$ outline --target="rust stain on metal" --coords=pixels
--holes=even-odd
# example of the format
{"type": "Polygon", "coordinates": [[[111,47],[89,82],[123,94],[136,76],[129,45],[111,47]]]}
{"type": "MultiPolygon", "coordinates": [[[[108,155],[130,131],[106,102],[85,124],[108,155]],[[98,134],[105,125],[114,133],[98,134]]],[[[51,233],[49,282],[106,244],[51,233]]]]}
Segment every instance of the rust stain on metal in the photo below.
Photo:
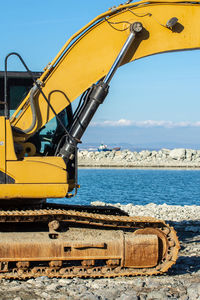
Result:
{"type": "Polygon", "coordinates": [[[175,262],[177,258],[179,247],[178,239],[174,230],[162,221],[154,218],[120,216],[99,214],[61,209],[39,209],[35,210],[20,210],[0,211],[0,221],[3,229],[0,235],[0,278],[26,278],[42,276],[69,278],[74,277],[109,277],[159,274],[167,271],[175,262]],[[15,228],[15,235],[13,235],[11,228],[15,228]]]}

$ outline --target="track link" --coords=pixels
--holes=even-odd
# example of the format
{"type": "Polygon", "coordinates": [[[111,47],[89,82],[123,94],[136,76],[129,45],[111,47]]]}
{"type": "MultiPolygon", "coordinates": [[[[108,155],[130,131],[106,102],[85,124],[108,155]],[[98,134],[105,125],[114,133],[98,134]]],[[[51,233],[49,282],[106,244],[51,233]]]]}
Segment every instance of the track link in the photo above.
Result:
{"type": "Polygon", "coordinates": [[[15,210],[0,211],[0,223],[30,223],[41,222],[48,223],[56,220],[58,222],[64,222],[70,225],[71,224],[81,226],[88,226],[96,228],[112,228],[118,230],[135,230],[139,232],[142,230],[148,234],[155,231],[165,239],[168,245],[166,254],[159,262],[157,266],[152,268],[126,268],[118,266],[94,266],[90,267],[76,266],[65,267],[61,266],[57,267],[40,266],[39,264],[31,268],[17,267],[16,266],[6,271],[3,267],[3,261],[1,264],[0,278],[12,279],[25,279],[33,277],[45,276],[58,278],[89,277],[95,278],[106,277],[128,276],[149,275],[155,275],[164,273],[176,262],[180,245],[175,230],[163,221],[150,217],[134,217],[114,215],[106,215],[97,213],[85,212],[62,208],[55,208],[49,204],[46,208],[37,209],[15,210]]]}

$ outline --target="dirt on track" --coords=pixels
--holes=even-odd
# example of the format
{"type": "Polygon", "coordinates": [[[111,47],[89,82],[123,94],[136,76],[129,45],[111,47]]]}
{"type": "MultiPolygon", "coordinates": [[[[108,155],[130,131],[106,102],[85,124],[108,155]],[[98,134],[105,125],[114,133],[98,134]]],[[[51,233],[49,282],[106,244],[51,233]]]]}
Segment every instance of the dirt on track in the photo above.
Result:
{"type": "Polygon", "coordinates": [[[110,300],[114,299],[121,300],[142,300],[163,299],[200,300],[200,206],[174,206],[150,204],[145,206],[135,206],[131,204],[125,206],[118,204],[118,206],[130,213],[130,215],[149,215],[166,220],[172,226],[176,229],[180,241],[181,247],[177,262],[166,274],[157,276],[146,277],[146,276],[103,279],[81,279],[77,278],[71,279],[58,279],[56,278],[50,279],[44,276],[33,279],[29,279],[25,281],[13,280],[1,280],[0,291],[0,299],[13,299],[17,300],[34,299],[58,299],[62,300],[66,299],[105,300],[110,300]]]}

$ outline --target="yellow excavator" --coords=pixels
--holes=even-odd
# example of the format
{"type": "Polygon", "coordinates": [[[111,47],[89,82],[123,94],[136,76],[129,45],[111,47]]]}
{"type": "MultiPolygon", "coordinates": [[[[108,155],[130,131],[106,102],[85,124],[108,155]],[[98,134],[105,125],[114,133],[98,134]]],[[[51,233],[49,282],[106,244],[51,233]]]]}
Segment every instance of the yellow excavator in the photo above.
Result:
{"type": "Polygon", "coordinates": [[[52,62],[47,65],[43,73],[37,74],[31,72],[20,55],[14,52],[7,55],[5,59],[4,86],[4,96],[1,100],[0,135],[0,220],[1,224],[0,241],[0,278],[27,278],[41,276],[69,278],[74,277],[110,277],[159,274],[167,271],[177,260],[179,243],[175,230],[163,221],[148,217],[130,217],[120,210],[110,207],[101,207],[81,206],[47,203],[46,198],[69,198],[75,196],[79,187],[77,180],[77,146],[97,109],[108,93],[110,83],[118,67],[140,58],[162,52],[200,48],[200,1],[151,0],[136,2],[128,1],[99,15],[70,38],[52,62]],[[27,70],[26,74],[7,72],[8,59],[13,55],[17,56],[27,70]],[[78,98],[77,107],[73,113],[71,103],[78,98]]]}

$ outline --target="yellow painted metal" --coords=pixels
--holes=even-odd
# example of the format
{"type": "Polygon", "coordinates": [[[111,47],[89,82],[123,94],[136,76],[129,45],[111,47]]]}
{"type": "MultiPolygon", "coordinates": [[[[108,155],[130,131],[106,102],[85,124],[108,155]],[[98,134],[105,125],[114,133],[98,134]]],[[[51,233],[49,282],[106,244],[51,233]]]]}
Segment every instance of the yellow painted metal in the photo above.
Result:
{"type": "MultiPolygon", "coordinates": [[[[55,110],[58,113],[71,102],[75,100],[81,93],[101,78],[106,75],[126,39],[129,32],[129,24],[138,21],[142,22],[145,29],[143,34],[136,42],[126,56],[124,63],[150,55],[170,51],[200,48],[200,36],[199,32],[200,22],[200,9],[199,4],[195,4],[191,2],[183,3],[175,1],[152,2],[140,2],[118,7],[116,13],[107,12],[99,16],[82,29],[85,29],[96,21],[102,19],[99,22],[85,32],[66,50],[67,47],[72,40],[71,38],[51,64],[54,65],[52,71],[46,70],[40,79],[44,84],[42,90],[49,99],[55,110]],[[178,17],[180,25],[176,33],[164,26],[168,20],[173,17],[178,17]],[[106,20],[104,17],[110,15],[106,20]]],[[[27,96],[25,100],[13,116],[10,124],[20,129],[26,129],[31,125],[32,115],[27,96]]],[[[36,94],[35,101],[38,118],[37,124],[31,134],[43,126],[54,116],[52,112],[41,94],[36,94]]],[[[74,39],[82,30],[73,36],[74,39]]]]}
{"type": "Polygon", "coordinates": [[[17,159],[15,152],[14,145],[13,136],[11,127],[10,122],[9,120],[6,120],[6,158],[7,162],[9,160],[16,161],[17,159]]]}
{"type": "Polygon", "coordinates": [[[69,190],[72,190],[73,187],[69,185],[68,180],[68,175],[64,161],[61,157],[27,157],[22,160],[6,160],[6,174],[14,179],[15,183],[11,184],[1,184],[0,195],[0,199],[19,198],[62,198],[66,196],[69,190]]]}
{"type": "MultiPolygon", "coordinates": [[[[40,78],[41,82],[47,76],[51,69],[56,63],[57,61],[63,54],[72,41],[80,35],[91,26],[103,18],[105,18],[111,16],[115,13],[120,11],[124,9],[127,9],[139,6],[146,5],[147,3],[146,1],[141,1],[137,2],[129,4],[121,4],[113,9],[110,9],[106,12],[101,14],[95,18],[73,35],[72,36],[66,43],[59,52],[53,60],[49,65],[48,67],[43,70],[45,70],[41,77],[40,78]]],[[[165,3],[174,3],[174,4],[183,2],[182,0],[174,1],[175,0],[163,1],[157,1],[151,0],[153,1],[148,1],[148,2],[149,5],[155,2],[158,4],[165,3]]],[[[188,1],[183,3],[187,4],[194,4],[194,2],[192,1],[188,1]]],[[[197,1],[196,4],[200,3],[200,1],[197,1]]]]}
{"type": "Polygon", "coordinates": [[[7,174],[14,179],[16,184],[19,183],[42,183],[40,184],[47,183],[54,183],[54,184],[58,183],[67,184],[67,175],[65,163],[61,157],[27,157],[20,161],[7,161],[7,174]]]}
{"type": "Polygon", "coordinates": [[[65,197],[67,193],[69,188],[68,184],[60,184],[56,183],[56,184],[51,183],[45,184],[26,184],[20,183],[22,184],[1,184],[0,195],[0,199],[10,199],[21,198],[19,199],[26,198],[40,199],[43,198],[61,198],[65,197]]]}
{"type": "Polygon", "coordinates": [[[5,131],[6,131],[5,124],[5,117],[1,116],[0,119],[0,130],[1,128],[0,133],[0,172],[6,173],[5,172],[6,156],[6,150],[5,131]]]}
{"type": "Polygon", "coordinates": [[[26,157],[23,159],[18,160],[15,153],[12,130],[11,131],[10,121],[5,119],[5,117],[0,117],[0,171],[12,178],[13,182],[8,184],[3,184],[1,179],[0,192],[0,199],[27,198],[54,198],[65,197],[69,191],[71,191],[74,187],[74,182],[68,182],[68,174],[66,170],[66,165],[61,157],[26,157]]]}

